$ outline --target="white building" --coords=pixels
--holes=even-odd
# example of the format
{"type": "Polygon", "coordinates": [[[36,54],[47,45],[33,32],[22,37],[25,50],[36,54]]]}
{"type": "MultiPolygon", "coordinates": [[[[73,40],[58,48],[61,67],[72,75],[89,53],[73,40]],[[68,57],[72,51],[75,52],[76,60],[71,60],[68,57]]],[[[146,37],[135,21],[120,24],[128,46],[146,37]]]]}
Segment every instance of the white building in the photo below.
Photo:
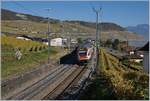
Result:
{"type": "Polygon", "coordinates": [[[143,58],[141,56],[133,54],[134,55],[130,55],[130,61],[133,62],[139,63],[143,61],[143,58]]]}
{"type": "Polygon", "coordinates": [[[134,54],[134,51],[130,51],[129,53],[130,55],[134,54]]]}
{"type": "Polygon", "coordinates": [[[76,39],[71,39],[71,43],[76,43],[74,44],[78,43],[76,39]]]}
{"type": "Polygon", "coordinates": [[[144,51],[144,61],[143,59],[144,71],[147,73],[149,73],[149,41],[145,46],[138,50],[143,51],[144,51]]]}
{"type": "Polygon", "coordinates": [[[56,39],[51,39],[50,45],[53,46],[63,46],[63,39],[61,38],[54,38],[56,39]]]}
{"type": "MultiPolygon", "coordinates": [[[[67,43],[67,39],[57,38],[53,38],[55,39],[51,39],[50,42],[50,46],[65,46],[67,43]]],[[[42,43],[48,45],[48,41],[45,41],[42,43]]]]}
{"type": "Polygon", "coordinates": [[[32,40],[24,37],[19,36],[21,37],[16,37],[16,39],[27,40],[32,40]]]}
{"type": "Polygon", "coordinates": [[[43,42],[43,44],[48,45],[48,42],[43,42]]]}

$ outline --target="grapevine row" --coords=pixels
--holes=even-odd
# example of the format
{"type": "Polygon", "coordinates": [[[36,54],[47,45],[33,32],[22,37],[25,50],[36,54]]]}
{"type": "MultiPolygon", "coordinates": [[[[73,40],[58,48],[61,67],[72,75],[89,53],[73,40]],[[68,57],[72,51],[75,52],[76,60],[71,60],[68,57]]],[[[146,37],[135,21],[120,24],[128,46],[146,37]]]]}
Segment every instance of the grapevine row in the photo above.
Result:
{"type": "Polygon", "coordinates": [[[29,40],[28,41],[24,40],[20,40],[13,37],[10,37],[2,36],[1,40],[2,39],[1,43],[2,41],[1,46],[2,44],[2,49],[6,49],[7,51],[7,49],[12,50],[19,49],[23,52],[25,53],[28,52],[36,52],[41,51],[46,49],[48,47],[46,45],[38,42],[34,42],[29,40]]]}

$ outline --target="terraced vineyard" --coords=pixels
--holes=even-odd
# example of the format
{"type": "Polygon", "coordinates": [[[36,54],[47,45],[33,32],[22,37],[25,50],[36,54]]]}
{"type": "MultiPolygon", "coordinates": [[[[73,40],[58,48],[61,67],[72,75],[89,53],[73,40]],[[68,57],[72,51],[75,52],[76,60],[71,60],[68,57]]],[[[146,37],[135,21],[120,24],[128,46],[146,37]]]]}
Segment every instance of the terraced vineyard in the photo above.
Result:
{"type": "Polygon", "coordinates": [[[143,99],[149,99],[149,76],[143,72],[141,71],[136,71],[129,68],[123,65],[122,64],[117,58],[113,56],[108,53],[103,49],[101,49],[100,52],[100,66],[101,74],[105,74],[102,76],[109,78],[109,81],[112,86],[113,90],[113,91],[115,94],[116,98],[121,100],[122,99],[132,99],[136,100],[143,99]]]}
{"type": "MultiPolygon", "coordinates": [[[[29,41],[24,40],[20,40],[15,38],[15,37],[2,36],[1,39],[1,67],[2,79],[6,79],[13,76],[21,75],[21,74],[39,67],[41,65],[47,63],[48,55],[47,56],[48,52],[47,45],[46,45],[42,43],[32,41],[28,40],[29,41]],[[20,60],[17,60],[15,54],[17,49],[20,49],[22,56],[20,60]]],[[[62,49],[58,47],[50,47],[50,59],[54,61],[51,61],[51,63],[58,61],[58,59],[62,56],[67,53],[64,49],[64,53],[59,51],[62,51],[62,49]]]]}
{"type": "Polygon", "coordinates": [[[37,42],[29,41],[31,40],[28,41],[16,39],[15,37],[2,36],[2,41],[1,46],[2,44],[2,50],[3,48],[5,52],[6,51],[9,49],[12,50],[19,49],[24,53],[30,52],[34,51],[33,52],[45,50],[47,47],[47,45],[37,42]]]}

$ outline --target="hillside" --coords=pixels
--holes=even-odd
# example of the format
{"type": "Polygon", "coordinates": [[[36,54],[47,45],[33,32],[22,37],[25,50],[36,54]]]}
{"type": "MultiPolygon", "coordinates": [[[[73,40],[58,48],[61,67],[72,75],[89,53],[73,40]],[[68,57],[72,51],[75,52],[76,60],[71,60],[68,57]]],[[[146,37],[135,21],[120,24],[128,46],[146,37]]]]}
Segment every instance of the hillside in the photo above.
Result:
{"type": "MultiPolygon", "coordinates": [[[[46,32],[47,34],[47,23],[46,18],[35,16],[27,14],[18,13],[7,10],[2,9],[2,25],[1,30],[2,28],[2,33],[4,33],[8,35],[17,35],[15,36],[26,34],[26,35],[30,35],[38,37],[47,37],[46,32]]],[[[50,28],[51,32],[56,33],[58,33],[53,36],[56,37],[68,37],[68,31],[71,35],[70,36],[74,38],[78,37],[82,37],[85,38],[90,37],[95,38],[95,23],[91,22],[79,21],[62,21],[54,19],[51,19],[50,22],[50,28]]],[[[99,28],[102,32],[101,34],[101,38],[104,40],[111,38],[117,38],[121,40],[125,40],[127,35],[130,41],[131,40],[143,40],[143,37],[129,32],[124,28],[119,25],[112,23],[105,22],[99,24],[99,28]]]]}
{"type": "MultiPolygon", "coordinates": [[[[28,14],[19,13],[12,11],[4,9],[1,9],[1,20],[25,20],[29,21],[42,22],[47,22],[47,19],[42,17],[30,15],[28,14]]],[[[51,23],[56,23],[60,21],[56,19],[50,19],[51,23]]]]}
{"type": "MultiPolygon", "coordinates": [[[[47,20],[46,18],[35,16],[27,14],[19,13],[18,13],[4,9],[2,9],[2,15],[1,19],[4,20],[24,20],[28,21],[41,22],[46,22],[47,20]]],[[[100,26],[103,31],[114,30],[124,31],[126,29],[116,24],[112,23],[99,23],[99,27],[100,29],[100,26]]],[[[63,23],[67,23],[75,25],[76,24],[78,24],[86,27],[95,28],[95,26],[96,24],[92,22],[78,21],[63,21],[63,23]]],[[[52,19],[50,19],[50,23],[56,23],[54,24],[59,23],[60,23],[60,20],[52,19]]]]}
{"type": "Polygon", "coordinates": [[[139,35],[145,36],[144,37],[147,41],[149,38],[149,25],[147,24],[138,24],[140,25],[133,26],[129,26],[128,25],[127,30],[138,34],[139,35]]]}
{"type": "MultiPolygon", "coordinates": [[[[100,23],[98,24],[98,28],[102,30],[103,31],[109,31],[114,30],[121,31],[125,31],[126,29],[114,23],[110,23],[104,22],[105,23],[100,23]]],[[[65,21],[67,22],[75,24],[80,24],[80,25],[92,28],[96,28],[95,27],[96,24],[91,22],[79,21],[65,21]]]]}

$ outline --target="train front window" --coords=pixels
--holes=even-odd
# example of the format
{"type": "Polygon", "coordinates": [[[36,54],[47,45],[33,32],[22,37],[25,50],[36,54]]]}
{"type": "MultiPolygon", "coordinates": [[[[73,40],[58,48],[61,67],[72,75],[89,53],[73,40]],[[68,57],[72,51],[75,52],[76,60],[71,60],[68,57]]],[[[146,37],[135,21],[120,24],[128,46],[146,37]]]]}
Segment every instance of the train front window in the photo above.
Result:
{"type": "Polygon", "coordinates": [[[79,54],[81,56],[86,56],[87,52],[85,51],[80,51],[79,54]]]}

